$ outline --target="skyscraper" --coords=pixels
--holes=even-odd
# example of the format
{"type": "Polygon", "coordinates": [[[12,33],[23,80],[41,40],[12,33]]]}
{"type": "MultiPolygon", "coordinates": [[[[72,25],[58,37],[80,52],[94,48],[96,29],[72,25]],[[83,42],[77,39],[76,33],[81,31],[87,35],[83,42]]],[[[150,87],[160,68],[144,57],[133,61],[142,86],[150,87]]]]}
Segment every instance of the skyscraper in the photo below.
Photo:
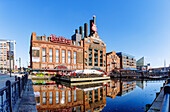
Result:
{"type": "Polygon", "coordinates": [[[9,59],[10,61],[9,53],[11,54],[11,69],[15,70],[14,69],[15,63],[15,40],[2,40],[1,38],[0,43],[0,73],[4,73],[5,71],[9,71],[10,67],[10,62],[9,59]],[[9,43],[10,43],[10,51],[12,52],[9,52],[9,43]]]}

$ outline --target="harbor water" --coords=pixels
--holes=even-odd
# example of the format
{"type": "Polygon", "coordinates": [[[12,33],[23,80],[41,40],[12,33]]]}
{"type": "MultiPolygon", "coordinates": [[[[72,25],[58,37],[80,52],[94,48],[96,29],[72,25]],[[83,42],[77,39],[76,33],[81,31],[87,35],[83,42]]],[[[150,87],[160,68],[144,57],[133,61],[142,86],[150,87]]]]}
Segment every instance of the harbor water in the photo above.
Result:
{"type": "Polygon", "coordinates": [[[65,82],[53,80],[32,80],[33,84],[33,86],[36,102],[37,111],[40,112],[85,112],[83,111],[90,112],[96,111],[107,112],[144,112],[145,110],[145,105],[148,104],[152,104],[156,96],[156,92],[160,92],[160,88],[162,87],[165,80],[149,80],[135,79],[137,80],[131,79],[122,79],[118,79],[104,80],[100,81],[72,83],[65,82]]]}

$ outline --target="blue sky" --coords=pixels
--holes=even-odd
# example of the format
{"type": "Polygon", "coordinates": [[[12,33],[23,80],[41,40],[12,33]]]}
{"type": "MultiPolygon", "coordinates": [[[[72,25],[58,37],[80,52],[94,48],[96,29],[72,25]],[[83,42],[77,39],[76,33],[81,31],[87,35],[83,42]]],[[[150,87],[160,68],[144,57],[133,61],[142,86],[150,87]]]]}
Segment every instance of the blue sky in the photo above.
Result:
{"type": "Polygon", "coordinates": [[[40,36],[46,34],[48,37],[51,34],[55,34],[58,36],[63,36],[69,39],[74,34],[74,30],[85,23],[88,23],[90,19],[92,19],[93,15],[96,15],[96,24],[98,29],[98,33],[101,39],[107,44],[107,52],[115,50],[117,52],[122,51],[129,54],[134,55],[138,59],[143,56],[145,57],[145,63],[151,63],[152,67],[164,66],[164,58],[166,60],[167,67],[170,63],[170,51],[169,53],[170,45],[170,0],[104,0],[87,0],[83,1],[79,0],[17,0],[0,0],[0,39],[9,39],[16,40],[16,58],[22,57],[22,65],[26,66],[29,61],[29,48],[31,33],[36,32],[40,36]]]}

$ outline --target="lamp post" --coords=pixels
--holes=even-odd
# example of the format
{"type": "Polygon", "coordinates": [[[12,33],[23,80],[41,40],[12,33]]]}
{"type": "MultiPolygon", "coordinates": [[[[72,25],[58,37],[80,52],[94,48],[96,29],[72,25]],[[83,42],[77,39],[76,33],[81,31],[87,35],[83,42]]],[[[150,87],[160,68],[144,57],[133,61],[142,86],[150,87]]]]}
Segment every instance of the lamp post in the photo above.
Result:
{"type": "Polygon", "coordinates": [[[10,42],[7,42],[9,46],[9,55],[10,67],[10,78],[11,76],[11,51],[10,46],[10,42]]]}

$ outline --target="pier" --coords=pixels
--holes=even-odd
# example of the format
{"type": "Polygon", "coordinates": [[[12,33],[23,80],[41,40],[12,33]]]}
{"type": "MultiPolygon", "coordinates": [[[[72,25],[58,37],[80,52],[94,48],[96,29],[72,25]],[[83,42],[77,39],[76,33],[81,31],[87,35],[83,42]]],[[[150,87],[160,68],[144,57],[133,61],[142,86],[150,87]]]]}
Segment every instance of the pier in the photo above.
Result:
{"type": "Polygon", "coordinates": [[[78,82],[93,81],[106,80],[110,79],[110,76],[102,75],[78,75],[74,76],[58,76],[54,77],[54,79],[59,80],[70,82],[78,82]]]}
{"type": "Polygon", "coordinates": [[[130,73],[122,72],[124,73],[110,74],[110,77],[121,77],[119,78],[123,77],[121,78],[125,77],[123,78],[130,77],[143,78],[156,78],[154,79],[159,78],[168,78],[169,74],[167,72],[166,74],[162,73],[148,73],[150,72],[146,73],[143,72],[139,73],[130,73]]]}

